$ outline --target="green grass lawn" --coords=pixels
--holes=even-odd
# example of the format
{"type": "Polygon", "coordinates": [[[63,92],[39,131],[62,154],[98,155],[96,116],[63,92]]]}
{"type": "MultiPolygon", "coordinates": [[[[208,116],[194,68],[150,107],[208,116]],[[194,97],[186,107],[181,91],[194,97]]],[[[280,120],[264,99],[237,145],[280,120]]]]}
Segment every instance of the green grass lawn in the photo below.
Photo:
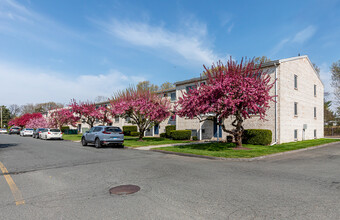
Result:
{"type": "Polygon", "coordinates": [[[82,134],[63,134],[63,138],[64,140],[79,141],[81,140],[82,134]]]}
{"type": "Polygon", "coordinates": [[[212,143],[192,145],[178,146],[157,148],[154,149],[160,150],[192,154],[210,156],[216,157],[235,158],[248,158],[261,156],[271,154],[287,151],[295,150],[324,144],[334,142],[340,141],[339,139],[318,139],[314,140],[310,140],[280,144],[271,146],[253,145],[245,144],[242,146],[251,150],[238,150],[232,149],[236,145],[232,143],[212,143]]]}
{"type": "Polygon", "coordinates": [[[174,144],[179,143],[183,143],[194,142],[192,141],[184,140],[186,141],[180,140],[173,140],[165,138],[153,137],[147,137],[143,138],[143,141],[138,141],[138,138],[134,137],[125,137],[124,140],[124,146],[131,147],[137,147],[155,145],[174,144]]]}
{"type": "MultiPolygon", "coordinates": [[[[183,143],[192,142],[192,141],[185,140],[187,141],[179,140],[171,140],[166,138],[152,137],[145,137],[144,136],[143,141],[138,141],[138,139],[137,137],[129,136],[125,136],[124,139],[124,146],[131,147],[137,147],[155,145],[174,144],[179,143],[183,143]]],[[[79,141],[81,140],[82,134],[72,135],[64,134],[63,137],[64,140],[79,141]]]]}

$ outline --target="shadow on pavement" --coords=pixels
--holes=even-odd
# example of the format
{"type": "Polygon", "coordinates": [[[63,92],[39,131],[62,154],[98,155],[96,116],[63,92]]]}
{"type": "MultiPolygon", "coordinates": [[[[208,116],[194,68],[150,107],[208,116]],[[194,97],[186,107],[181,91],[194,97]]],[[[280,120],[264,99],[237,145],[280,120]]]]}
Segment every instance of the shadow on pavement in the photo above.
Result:
{"type": "Polygon", "coordinates": [[[15,143],[11,143],[13,144],[0,144],[0,149],[3,148],[13,147],[19,145],[15,143]]]}

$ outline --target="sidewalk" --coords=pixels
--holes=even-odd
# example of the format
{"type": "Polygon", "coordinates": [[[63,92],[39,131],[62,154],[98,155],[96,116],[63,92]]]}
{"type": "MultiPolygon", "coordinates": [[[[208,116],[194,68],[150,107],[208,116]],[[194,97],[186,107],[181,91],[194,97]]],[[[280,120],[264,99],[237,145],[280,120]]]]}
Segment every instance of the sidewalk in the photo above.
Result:
{"type": "Polygon", "coordinates": [[[205,142],[201,142],[187,143],[183,143],[173,144],[157,145],[153,145],[141,147],[136,147],[132,148],[131,146],[132,149],[143,150],[149,150],[155,148],[165,147],[178,146],[190,145],[201,144],[211,143],[213,141],[203,141],[205,142]]]}

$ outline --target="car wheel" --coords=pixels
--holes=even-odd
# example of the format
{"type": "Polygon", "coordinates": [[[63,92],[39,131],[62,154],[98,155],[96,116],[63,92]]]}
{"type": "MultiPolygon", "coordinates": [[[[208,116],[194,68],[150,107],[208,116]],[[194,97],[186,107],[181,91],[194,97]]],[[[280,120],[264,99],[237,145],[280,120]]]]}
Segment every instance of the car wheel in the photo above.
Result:
{"type": "Polygon", "coordinates": [[[81,141],[82,145],[83,146],[87,146],[87,142],[83,136],[81,141]]]}
{"type": "Polygon", "coordinates": [[[101,144],[99,138],[96,138],[95,142],[95,146],[96,148],[100,148],[101,146],[101,144]]]}

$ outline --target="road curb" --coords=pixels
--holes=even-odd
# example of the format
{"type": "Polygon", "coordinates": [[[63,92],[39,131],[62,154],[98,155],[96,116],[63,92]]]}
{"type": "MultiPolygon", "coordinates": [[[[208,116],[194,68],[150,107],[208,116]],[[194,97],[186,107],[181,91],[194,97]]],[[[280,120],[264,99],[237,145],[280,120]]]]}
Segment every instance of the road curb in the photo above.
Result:
{"type": "Polygon", "coordinates": [[[304,148],[296,150],[289,151],[272,154],[257,157],[247,158],[232,158],[216,157],[201,155],[200,155],[185,153],[176,152],[152,149],[149,150],[151,151],[158,152],[168,154],[176,155],[181,156],[194,157],[208,159],[212,160],[229,161],[246,161],[250,162],[253,161],[257,161],[272,157],[288,154],[296,153],[304,151],[316,149],[339,143],[340,142],[331,142],[333,143],[329,143],[321,145],[304,148]]]}

